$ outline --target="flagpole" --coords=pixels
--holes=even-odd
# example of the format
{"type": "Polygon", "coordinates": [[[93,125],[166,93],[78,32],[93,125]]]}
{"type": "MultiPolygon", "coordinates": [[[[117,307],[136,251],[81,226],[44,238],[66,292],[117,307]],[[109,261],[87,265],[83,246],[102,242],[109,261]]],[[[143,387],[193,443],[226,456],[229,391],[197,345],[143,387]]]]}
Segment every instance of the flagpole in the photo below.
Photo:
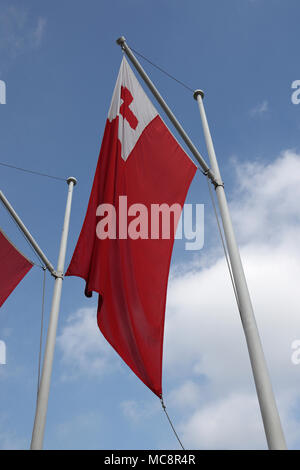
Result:
{"type": "Polygon", "coordinates": [[[78,181],[73,177],[67,178],[68,188],[68,193],[63,227],[60,246],[54,289],[53,293],[52,304],[47,335],[43,366],[40,384],[38,393],[36,411],[31,444],[31,450],[41,450],[43,446],[44,433],[45,429],[47,411],[51,377],[56,338],[56,334],[61,296],[65,259],[68,235],[72,201],[73,189],[78,181]]]}
{"type": "Polygon", "coordinates": [[[199,105],[210,162],[211,168],[206,163],[179,123],[138,61],[128,46],[123,36],[116,41],[126,54],[179,133],[199,163],[203,171],[215,186],[231,265],[240,313],[245,334],[260,407],[268,445],[269,449],[287,449],[276,404],[255,319],[248,289],[232,224],[225,193],[206,118],[202,100],[204,94],[200,89],[193,94],[199,105]]]}
{"type": "MultiPolygon", "coordinates": [[[[250,359],[264,426],[269,449],[286,449],[286,444],[273,391],[256,322],[245,276],[233,228],[223,183],[219,183],[215,188],[224,230],[225,237],[237,295],[238,305],[248,348],[250,359]]],[[[194,97],[198,104],[208,153],[211,167],[218,180],[222,181],[220,172],[206,116],[203,100],[204,94],[202,90],[195,90],[194,97]]]]}
{"type": "Polygon", "coordinates": [[[4,195],[2,191],[0,191],[0,199],[3,204],[6,208],[21,230],[39,257],[43,262],[48,270],[49,270],[51,274],[55,276],[55,270],[53,266],[39,246],[31,234],[18,215],[12,206],[4,195]]]}

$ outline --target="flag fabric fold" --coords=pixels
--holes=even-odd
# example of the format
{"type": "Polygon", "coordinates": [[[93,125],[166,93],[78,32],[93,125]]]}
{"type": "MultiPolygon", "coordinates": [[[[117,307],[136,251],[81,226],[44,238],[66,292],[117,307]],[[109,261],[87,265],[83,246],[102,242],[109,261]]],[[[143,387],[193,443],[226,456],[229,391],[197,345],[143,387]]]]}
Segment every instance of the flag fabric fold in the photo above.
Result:
{"type": "MultiPolygon", "coordinates": [[[[160,117],[139,83],[124,56],[122,62],[112,99],[86,215],[72,259],[65,276],[79,276],[86,281],[85,295],[91,295],[93,290],[99,294],[97,319],[99,328],[106,339],[139,378],[160,398],[162,391],[162,363],[164,324],[168,278],[176,226],[189,187],[197,168],[175,139],[160,117]],[[173,220],[173,227],[166,235],[157,225],[153,227],[154,209],[176,207],[172,205],[178,205],[180,210],[173,220]]],[[[161,213],[156,221],[162,220],[161,213]]]]}
{"type": "Polygon", "coordinates": [[[0,228],[0,308],[4,302],[25,276],[29,272],[33,265],[33,263],[26,258],[10,241],[0,228]]]}

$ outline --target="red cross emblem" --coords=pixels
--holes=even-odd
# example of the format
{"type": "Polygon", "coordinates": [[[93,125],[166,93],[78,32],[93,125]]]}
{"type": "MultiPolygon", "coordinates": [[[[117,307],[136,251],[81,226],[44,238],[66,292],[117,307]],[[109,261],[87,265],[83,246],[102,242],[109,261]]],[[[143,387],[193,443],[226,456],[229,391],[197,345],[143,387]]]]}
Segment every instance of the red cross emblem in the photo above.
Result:
{"type": "Polygon", "coordinates": [[[133,97],[131,93],[128,89],[128,88],[121,86],[121,98],[123,101],[122,105],[120,107],[120,114],[124,117],[122,118],[127,120],[131,128],[135,130],[138,124],[138,120],[134,114],[129,107],[133,100],[133,97]]]}

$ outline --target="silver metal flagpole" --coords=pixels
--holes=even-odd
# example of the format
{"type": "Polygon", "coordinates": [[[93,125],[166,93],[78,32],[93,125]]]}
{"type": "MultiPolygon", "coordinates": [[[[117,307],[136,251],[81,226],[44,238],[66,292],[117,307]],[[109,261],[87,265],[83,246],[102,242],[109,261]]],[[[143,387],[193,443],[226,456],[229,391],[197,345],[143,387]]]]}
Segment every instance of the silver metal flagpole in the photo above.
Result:
{"type": "Polygon", "coordinates": [[[55,275],[55,269],[41,249],[33,237],[20,218],[14,209],[1,191],[0,192],[0,199],[19,227],[39,257],[43,262],[52,275],[55,275]]]}
{"type": "Polygon", "coordinates": [[[117,41],[132,63],[179,133],[199,163],[205,174],[210,178],[216,189],[224,231],[225,235],[236,288],[243,327],[244,328],[252,367],[268,445],[270,449],[286,449],[286,445],[277,408],[274,397],[260,340],[246,281],[237,245],[232,225],[223,185],[206,119],[202,101],[203,93],[198,89],[194,95],[199,104],[210,161],[211,167],[210,169],[186,133],[149,78],[128,46],[124,37],[120,37],[117,41]]]}
{"type": "Polygon", "coordinates": [[[194,97],[198,103],[203,129],[211,167],[215,175],[220,182],[215,188],[222,220],[234,282],[236,289],[238,304],[249,353],[255,383],[267,440],[269,449],[286,449],[286,444],[273,392],[258,330],[243,268],[232,224],[225,193],[213,144],[207,120],[203,102],[204,94],[202,90],[195,90],[194,97]]]}
{"type": "Polygon", "coordinates": [[[61,239],[56,276],[53,294],[52,304],[48,329],[47,336],[42,373],[38,394],[35,418],[31,444],[31,450],[41,450],[43,446],[43,441],[45,428],[49,394],[53,360],[56,338],[56,334],[61,296],[65,259],[71,209],[73,191],[73,187],[76,185],[77,181],[74,177],[67,178],[68,188],[68,193],[64,221],[61,239]]]}

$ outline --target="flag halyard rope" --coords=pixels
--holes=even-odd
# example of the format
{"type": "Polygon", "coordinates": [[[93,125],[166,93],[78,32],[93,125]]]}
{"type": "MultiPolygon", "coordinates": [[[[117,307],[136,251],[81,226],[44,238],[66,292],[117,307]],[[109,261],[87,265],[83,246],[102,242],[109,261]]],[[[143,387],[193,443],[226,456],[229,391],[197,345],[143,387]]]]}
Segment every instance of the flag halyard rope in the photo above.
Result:
{"type": "Polygon", "coordinates": [[[228,254],[226,246],[219,219],[213,193],[211,188],[210,183],[208,176],[205,172],[201,171],[206,177],[209,190],[209,192],[212,203],[215,216],[222,245],[227,265],[232,285],[237,304],[239,312],[240,312],[239,300],[238,298],[237,291],[232,271],[231,265],[228,254]]]}
{"type": "Polygon", "coordinates": [[[68,181],[66,180],[68,179],[60,177],[51,175],[48,174],[35,171],[26,169],[21,167],[19,167],[9,164],[2,162],[0,162],[0,165],[6,167],[16,170],[21,171],[39,176],[46,177],[53,179],[64,181],[68,181]]]}
{"type": "Polygon", "coordinates": [[[143,55],[131,47],[131,50],[136,54],[146,61],[151,65],[170,78],[188,90],[192,92],[194,92],[194,90],[184,83],[166,71],[159,66],[154,63],[147,58],[143,55]]]}
{"type": "Polygon", "coordinates": [[[161,395],[160,399],[163,411],[165,412],[166,416],[171,427],[182,449],[185,450],[185,449],[179,437],[171,420],[167,412],[165,403],[164,402],[163,398],[161,395]]]}

